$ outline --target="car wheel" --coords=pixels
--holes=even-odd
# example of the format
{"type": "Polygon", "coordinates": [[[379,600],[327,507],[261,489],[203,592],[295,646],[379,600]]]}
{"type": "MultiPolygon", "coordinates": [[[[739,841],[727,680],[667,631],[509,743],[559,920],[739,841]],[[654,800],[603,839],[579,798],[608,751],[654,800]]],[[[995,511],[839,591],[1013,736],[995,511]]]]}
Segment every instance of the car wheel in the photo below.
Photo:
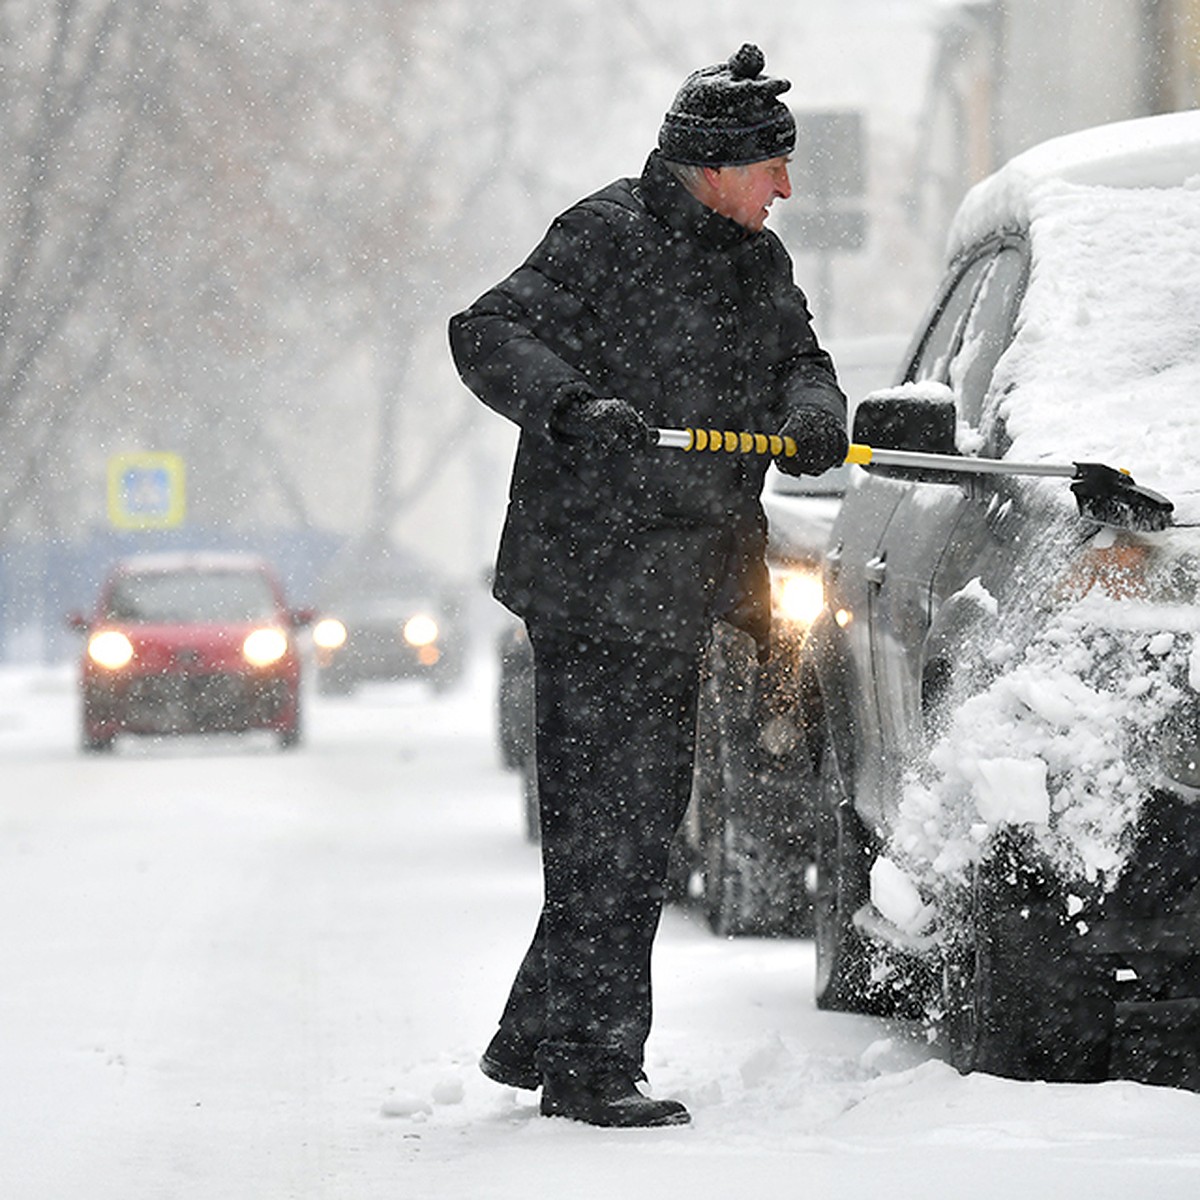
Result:
{"type": "Polygon", "coordinates": [[[302,725],[300,704],[298,698],[295,702],[295,711],[293,720],[291,724],[279,732],[278,739],[280,748],[284,750],[292,749],[298,746],[302,739],[302,725]]]}
{"type": "Polygon", "coordinates": [[[940,1031],[953,1065],[961,1072],[981,1071],[1011,1078],[1062,1081],[1096,1081],[1107,1077],[1115,1012],[1101,966],[1071,952],[1069,929],[1063,919],[1063,907],[1031,894],[1004,854],[979,867],[956,923],[959,933],[944,953],[940,1031]]]}
{"type": "Polygon", "coordinates": [[[811,913],[807,885],[811,862],[800,852],[782,855],[771,841],[748,830],[728,813],[719,813],[707,832],[703,896],[706,915],[712,931],[722,936],[801,936],[811,929],[811,913]]]}
{"type": "Polygon", "coordinates": [[[111,734],[105,735],[98,735],[90,733],[85,729],[82,736],[81,745],[84,752],[91,754],[109,753],[113,750],[115,742],[115,736],[111,734]]]}
{"type": "Polygon", "coordinates": [[[869,869],[866,832],[845,789],[834,750],[828,743],[821,753],[818,769],[816,827],[816,885],[814,901],[814,932],[816,951],[816,1003],[820,1009],[870,1013],[878,1010],[870,995],[870,952],[868,944],[854,922],[854,914],[869,900],[869,869]]]}
{"type": "Polygon", "coordinates": [[[782,787],[760,760],[766,752],[759,744],[759,694],[765,675],[746,645],[726,643],[712,658],[700,726],[701,751],[697,755],[702,853],[704,908],[711,928],[720,935],[797,936],[810,932],[812,906],[808,886],[812,863],[806,822],[799,821],[797,811],[807,797],[807,775],[782,787]]]}

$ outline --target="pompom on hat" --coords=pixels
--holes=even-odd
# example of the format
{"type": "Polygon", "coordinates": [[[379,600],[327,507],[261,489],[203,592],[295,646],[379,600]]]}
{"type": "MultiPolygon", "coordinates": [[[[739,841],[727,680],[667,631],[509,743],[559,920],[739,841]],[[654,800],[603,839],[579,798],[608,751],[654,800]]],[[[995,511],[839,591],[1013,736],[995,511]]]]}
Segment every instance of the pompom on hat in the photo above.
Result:
{"type": "Polygon", "coordinates": [[[744,165],[790,154],[795,145],[796,129],[794,117],[778,97],[792,86],[788,80],[763,77],[765,58],[760,48],[752,44],[746,44],[725,62],[699,69],[687,77],[664,119],[658,138],[658,150],[664,158],[684,164],[704,166],[744,165]]]}

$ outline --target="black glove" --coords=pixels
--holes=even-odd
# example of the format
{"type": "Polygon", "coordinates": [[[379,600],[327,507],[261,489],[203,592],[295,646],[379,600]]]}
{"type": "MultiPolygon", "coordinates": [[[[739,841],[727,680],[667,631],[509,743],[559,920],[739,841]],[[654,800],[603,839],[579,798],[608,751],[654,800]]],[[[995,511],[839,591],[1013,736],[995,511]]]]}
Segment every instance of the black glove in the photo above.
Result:
{"type": "Polygon", "coordinates": [[[823,411],[808,408],[789,417],[780,431],[780,436],[793,438],[797,452],[792,456],[779,455],[775,461],[780,470],[791,475],[817,475],[844,462],[850,444],[842,421],[823,411]]]}
{"type": "Polygon", "coordinates": [[[570,441],[593,446],[605,451],[644,449],[653,445],[653,437],[647,424],[633,407],[622,399],[571,396],[557,405],[550,422],[553,431],[570,441]]]}

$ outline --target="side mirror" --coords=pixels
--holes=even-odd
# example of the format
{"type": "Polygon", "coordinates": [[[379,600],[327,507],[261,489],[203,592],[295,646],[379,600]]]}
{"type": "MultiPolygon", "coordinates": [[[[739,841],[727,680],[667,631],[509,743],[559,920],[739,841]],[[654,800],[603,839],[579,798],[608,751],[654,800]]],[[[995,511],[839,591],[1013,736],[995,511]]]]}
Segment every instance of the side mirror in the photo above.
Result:
{"type": "Polygon", "coordinates": [[[84,615],[78,612],[71,612],[65,619],[67,627],[77,632],[86,633],[89,627],[89,623],[84,615]]]}
{"type": "Polygon", "coordinates": [[[949,388],[939,383],[905,384],[871,393],[860,402],[856,410],[853,425],[853,441],[877,448],[956,455],[956,429],[957,417],[953,394],[949,388]]]}

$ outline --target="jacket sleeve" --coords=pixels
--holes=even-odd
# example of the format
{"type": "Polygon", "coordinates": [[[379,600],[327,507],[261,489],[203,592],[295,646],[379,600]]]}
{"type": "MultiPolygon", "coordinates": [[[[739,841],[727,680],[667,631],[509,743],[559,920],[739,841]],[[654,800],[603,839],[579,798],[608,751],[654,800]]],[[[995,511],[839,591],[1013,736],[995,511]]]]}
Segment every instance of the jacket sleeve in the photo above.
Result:
{"type": "Polygon", "coordinates": [[[603,264],[612,262],[612,253],[598,248],[612,237],[599,214],[579,204],[557,218],[538,247],[516,271],[450,320],[449,337],[454,362],[464,382],[485,404],[529,432],[548,436],[550,416],[556,404],[567,395],[594,394],[579,366],[582,351],[581,330],[592,326],[603,281],[603,264]]]}
{"type": "Polygon", "coordinates": [[[775,270],[781,273],[779,311],[781,328],[780,346],[781,354],[776,366],[786,417],[818,411],[829,414],[844,425],[847,414],[847,400],[839,385],[831,356],[820,346],[814,330],[805,295],[794,282],[792,262],[782,244],[775,241],[775,270]]]}

